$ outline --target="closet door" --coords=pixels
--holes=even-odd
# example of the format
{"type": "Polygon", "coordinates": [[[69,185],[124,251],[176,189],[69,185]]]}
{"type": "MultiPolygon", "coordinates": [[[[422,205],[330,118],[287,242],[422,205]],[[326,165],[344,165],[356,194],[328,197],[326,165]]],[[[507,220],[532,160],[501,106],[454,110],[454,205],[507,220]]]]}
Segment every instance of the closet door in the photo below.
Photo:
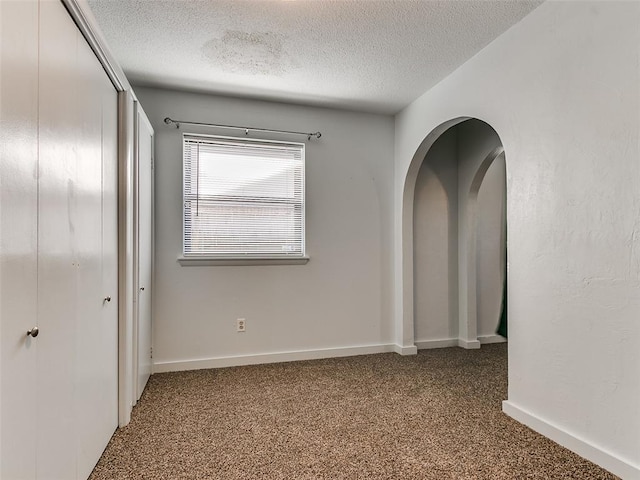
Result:
{"type": "Polygon", "coordinates": [[[34,479],[36,470],[36,362],[41,336],[34,338],[26,336],[26,331],[37,325],[37,150],[38,79],[37,74],[38,30],[38,5],[34,2],[12,2],[0,1],[0,170],[0,478],[13,480],[34,479]]]}
{"type": "Polygon", "coordinates": [[[86,479],[117,426],[117,95],[105,73],[61,2],[53,1],[0,2],[0,94],[0,352],[0,478],[11,480],[33,479],[60,480],[86,479]]]}
{"type": "Polygon", "coordinates": [[[102,285],[103,296],[112,300],[103,303],[101,331],[102,360],[100,369],[101,385],[100,397],[97,407],[100,413],[94,418],[100,418],[99,441],[93,454],[93,464],[91,468],[95,465],[118,425],[118,307],[119,303],[118,280],[118,100],[117,93],[103,70],[99,67],[101,82],[102,112],[102,285]]]}
{"type": "Polygon", "coordinates": [[[37,479],[86,479],[117,425],[117,290],[114,285],[117,241],[115,222],[116,117],[117,97],[102,68],[61,3],[44,1],[40,5],[40,168],[38,271],[38,309],[42,334],[37,364],[38,387],[37,402],[37,479]]]}
{"type": "Polygon", "coordinates": [[[76,479],[76,442],[77,426],[75,410],[76,346],[80,337],[87,334],[76,327],[78,290],[78,278],[86,276],[81,269],[88,268],[86,255],[77,243],[84,235],[78,200],[85,197],[84,184],[78,181],[77,147],[79,139],[79,112],[78,85],[81,80],[76,68],[78,38],[77,29],[60,2],[42,1],[40,5],[39,171],[38,234],[38,321],[41,332],[38,338],[37,390],[37,479],[76,479]]]}
{"type": "Polygon", "coordinates": [[[90,48],[78,32],[77,62],[78,82],[76,92],[79,120],[77,154],[78,190],[76,210],[78,217],[76,232],[78,275],[76,330],[75,400],[77,463],[77,479],[87,478],[109,440],[117,425],[117,285],[115,280],[117,268],[116,252],[117,248],[116,202],[117,94],[90,48]]]}
{"type": "Polygon", "coordinates": [[[152,341],[152,301],[151,297],[152,289],[152,231],[153,227],[152,214],[152,180],[153,130],[145,114],[136,102],[135,115],[136,119],[137,159],[137,190],[136,201],[137,223],[137,258],[136,262],[138,274],[137,323],[137,391],[136,400],[140,398],[151,373],[152,365],[151,351],[152,341]]]}

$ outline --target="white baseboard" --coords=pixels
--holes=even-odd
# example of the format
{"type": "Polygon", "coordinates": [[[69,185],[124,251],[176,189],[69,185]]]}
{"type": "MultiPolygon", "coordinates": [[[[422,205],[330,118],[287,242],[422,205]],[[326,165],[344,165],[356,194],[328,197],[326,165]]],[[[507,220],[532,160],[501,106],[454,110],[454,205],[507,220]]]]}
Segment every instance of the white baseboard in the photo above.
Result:
{"type": "Polygon", "coordinates": [[[496,334],[492,335],[479,336],[478,341],[482,344],[504,343],[508,340],[504,337],[500,335],[496,334]]]}
{"type": "Polygon", "coordinates": [[[467,349],[478,349],[482,346],[481,345],[480,341],[476,340],[464,340],[459,338],[458,340],[457,338],[457,345],[462,348],[467,349]]]}
{"type": "Polygon", "coordinates": [[[416,355],[417,353],[417,349],[416,345],[402,346],[395,344],[397,345],[393,345],[393,350],[394,352],[404,356],[409,355],[416,355]]]}
{"type": "Polygon", "coordinates": [[[220,357],[199,359],[159,362],[153,364],[153,373],[158,373],[227,367],[249,365],[274,363],[340,357],[395,352],[400,353],[396,344],[372,345],[338,348],[270,353],[262,354],[220,357]]]}
{"type": "Polygon", "coordinates": [[[480,348],[480,345],[498,343],[503,343],[507,342],[507,339],[499,335],[488,335],[484,336],[480,336],[477,341],[467,341],[456,338],[441,339],[433,340],[417,341],[415,342],[418,349],[429,349],[453,347],[457,346],[468,349],[475,349],[480,348]]]}
{"type": "Polygon", "coordinates": [[[558,427],[515,405],[507,400],[502,403],[504,413],[541,434],[588,460],[600,466],[625,480],[640,479],[640,467],[622,459],[558,427]]]}
{"type": "Polygon", "coordinates": [[[450,338],[448,339],[429,340],[423,341],[417,341],[415,342],[417,349],[431,349],[453,347],[458,346],[458,338],[450,338]]]}

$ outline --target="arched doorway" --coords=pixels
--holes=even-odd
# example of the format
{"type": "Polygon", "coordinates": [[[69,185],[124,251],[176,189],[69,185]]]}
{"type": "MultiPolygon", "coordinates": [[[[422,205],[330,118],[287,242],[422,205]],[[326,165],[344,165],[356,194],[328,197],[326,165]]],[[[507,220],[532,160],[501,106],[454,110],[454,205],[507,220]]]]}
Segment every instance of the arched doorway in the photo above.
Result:
{"type": "Polygon", "coordinates": [[[414,156],[406,178],[403,200],[403,241],[404,318],[410,315],[414,343],[419,349],[458,345],[464,348],[479,348],[480,344],[504,340],[488,330],[497,327],[505,284],[505,232],[506,172],[504,152],[500,138],[492,127],[481,120],[463,117],[444,123],[428,135],[414,156]],[[493,263],[487,269],[487,258],[493,263]],[[490,169],[488,181],[484,182],[490,169]]]}

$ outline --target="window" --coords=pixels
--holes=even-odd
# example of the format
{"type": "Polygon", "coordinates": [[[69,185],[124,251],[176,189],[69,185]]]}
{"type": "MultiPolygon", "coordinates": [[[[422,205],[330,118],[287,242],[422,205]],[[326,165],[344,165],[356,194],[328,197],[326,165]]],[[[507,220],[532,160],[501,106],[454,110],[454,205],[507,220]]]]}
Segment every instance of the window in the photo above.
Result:
{"type": "Polygon", "coordinates": [[[305,257],[304,228],[305,217],[304,196],[304,144],[194,135],[184,135],[183,141],[184,180],[183,241],[183,259],[280,259],[305,257]]]}

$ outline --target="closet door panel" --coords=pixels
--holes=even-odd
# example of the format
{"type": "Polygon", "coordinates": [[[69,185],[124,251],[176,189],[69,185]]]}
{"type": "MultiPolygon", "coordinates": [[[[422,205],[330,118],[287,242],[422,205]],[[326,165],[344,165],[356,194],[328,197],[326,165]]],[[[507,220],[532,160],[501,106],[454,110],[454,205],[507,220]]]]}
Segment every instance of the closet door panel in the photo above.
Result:
{"type": "Polygon", "coordinates": [[[77,337],[76,393],[78,478],[87,478],[117,426],[117,287],[114,283],[117,266],[117,233],[113,225],[116,208],[116,155],[117,95],[102,68],[83,38],[79,35],[78,54],[79,81],[78,90],[79,110],[82,128],[78,151],[79,184],[83,187],[78,209],[82,226],[79,230],[78,242],[81,261],[79,284],[77,328],[82,334],[77,337]],[[106,208],[109,221],[104,226],[103,212],[106,208]],[[102,256],[105,250],[111,254],[109,258],[102,256]],[[112,280],[105,282],[105,274],[112,280]]]}
{"type": "Polygon", "coordinates": [[[37,137],[38,90],[37,73],[38,33],[38,5],[34,2],[0,2],[0,134],[0,478],[18,480],[34,479],[36,472],[36,419],[33,413],[36,409],[36,361],[39,338],[27,337],[26,332],[37,324],[37,137]]]}
{"type": "Polygon", "coordinates": [[[102,150],[103,154],[102,213],[102,273],[103,291],[113,299],[103,308],[103,333],[105,352],[103,371],[103,383],[104,392],[102,409],[108,417],[110,424],[108,441],[117,427],[118,421],[118,306],[119,302],[118,287],[118,95],[106,75],[102,71],[102,150]]]}
{"type": "Polygon", "coordinates": [[[105,348],[102,372],[103,381],[102,410],[106,418],[104,427],[108,430],[108,436],[103,439],[105,447],[118,424],[118,306],[119,302],[118,287],[118,100],[117,93],[108,78],[102,73],[102,98],[103,102],[102,115],[103,182],[102,217],[102,277],[103,291],[113,299],[103,309],[102,337],[105,348]]]}
{"type": "Polygon", "coordinates": [[[83,227],[79,224],[78,200],[79,190],[77,164],[78,122],[77,79],[77,28],[60,2],[42,1],[40,5],[40,84],[39,97],[40,107],[39,130],[40,137],[39,182],[38,278],[38,311],[40,334],[38,338],[37,451],[37,479],[76,479],[76,460],[75,441],[77,433],[74,404],[77,336],[84,334],[76,329],[78,261],[77,230],[83,227]]]}
{"type": "Polygon", "coordinates": [[[75,394],[76,436],[75,440],[78,462],[78,478],[86,478],[95,464],[94,457],[100,445],[99,433],[102,414],[99,408],[103,379],[101,375],[103,342],[108,339],[102,338],[102,311],[108,302],[102,287],[102,101],[100,91],[100,67],[94,63],[93,54],[78,32],[76,93],[78,113],[77,180],[76,212],[78,217],[77,227],[75,231],[78,274],[76,330],[75,394]]]}

